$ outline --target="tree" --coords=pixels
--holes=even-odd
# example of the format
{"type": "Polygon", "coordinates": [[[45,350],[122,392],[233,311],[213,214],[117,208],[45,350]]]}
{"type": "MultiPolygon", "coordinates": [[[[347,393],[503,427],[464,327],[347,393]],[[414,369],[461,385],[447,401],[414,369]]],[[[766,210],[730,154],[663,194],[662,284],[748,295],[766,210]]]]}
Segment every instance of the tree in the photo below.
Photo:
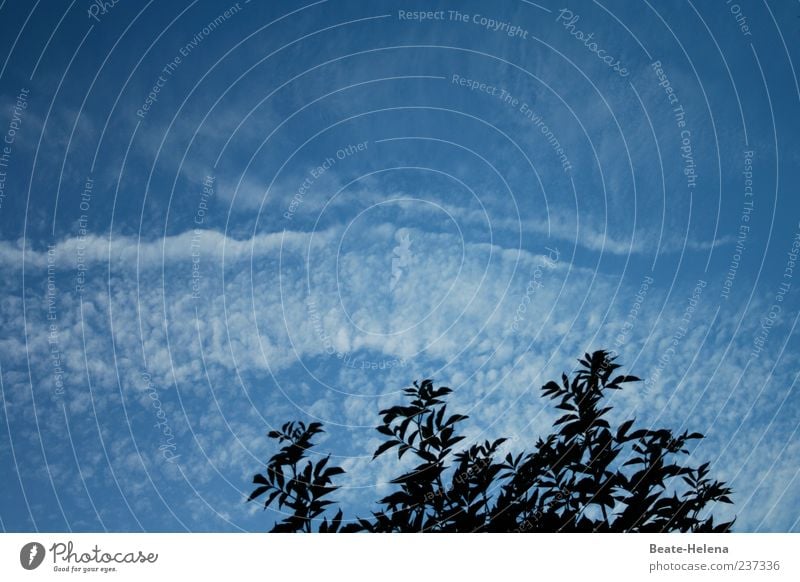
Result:
{"type": "Polygon", "coordinates": [[[487,441],[456,451],[456,445],[464,439],[456,430],[468,417],[457,414],[448,415],[445,399],[453,391],[445,386],[436,388],[431,380],[418,381],[404,391],[409,402],[381,411],[381,424],[375,428],[385,438],[372,458],[395,451],[399,459],[408,453],[419,460],[418,466],[390,481],[396,489],[378,502],[380,507],[368,518],[344,519],[340,507],[330,521],[328,511],[334,502],[325,498],[337,489],[332,478],[346,472],[340,467],[329,465],[329,456],[316,462],[306,458],[314,436],[323,431],[321,423],[288,423],[267,435],[285,445],[266,464],[266,473],[254,475],[255,488],[248,502],[265,496],[264,509],[274,504],[288,516],[273,527],[272,532],[312,532],[316,523],[318,532],[728,532],[734,521],[716,524],[709,511],[716,502],[731,503],[731,490],[722,482],[709,478],[708,462],[693,468],[681,462],[690,442],[704,437],[698,432],[675,434],[669,429],[634,429],[634,419],[626,420],[613,429],[606,418],[612,407],[603,405],[608,392],[640,380],[634,376],[613,374],[620,367],[609,352],[599,351],[578,360],[581,366],[571,381],[564,373],[560,383],[552,381],[543,385],[541,393],[565,413],[553,423],[553,432],[535,443],[533,452],[501,455],[501,446],[507,439],[487,441]]]}

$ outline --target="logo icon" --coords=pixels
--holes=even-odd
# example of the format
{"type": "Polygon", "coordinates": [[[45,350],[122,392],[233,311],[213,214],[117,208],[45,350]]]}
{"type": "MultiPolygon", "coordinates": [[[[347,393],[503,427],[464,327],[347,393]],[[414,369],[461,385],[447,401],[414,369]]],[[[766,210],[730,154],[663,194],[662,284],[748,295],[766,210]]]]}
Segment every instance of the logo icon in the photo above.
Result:
{"type": "Polygon", "coordinates": [[[43,545],[37,542],[29,542],[23,546],[20,552],[20,562],[23,568],[27,570],[33,570],[40,566],[45,557],[45,549],[43,545]]]}

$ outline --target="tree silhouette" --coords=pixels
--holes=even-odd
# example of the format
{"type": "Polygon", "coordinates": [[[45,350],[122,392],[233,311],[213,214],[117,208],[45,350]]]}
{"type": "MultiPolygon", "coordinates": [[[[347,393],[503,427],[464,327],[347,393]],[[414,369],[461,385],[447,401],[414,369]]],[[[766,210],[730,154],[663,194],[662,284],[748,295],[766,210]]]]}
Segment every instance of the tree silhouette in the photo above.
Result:
{"type": "Polygon", "coordinates": [[[452,391],[427,379],[404,390],[408,402],[379,412],[382,418],[377,430],[384,438],[372,459],[395,450],[399,460],[408,453],[420,460],[418,466],[390,481],[396,489],[378,502],[380,507],[370,517],[344,520],[341,508],[329,522],[326,512],[334,502],[324,498],[337,489],[331,478],[346,472],[340,467],[329,465],[329,456],[315,463],[305,456],[313,446],[311,439],[323,430],[321,423],[288,423],[267,435],[285,445],[266,464],[266,472],[253,477],[257,486],[247,501],[265,496],[264,509],[274,504],[288,516],[273,527],[272,532],[312,532],[317,522],[319,532],[728,532],[734,521],[716,524],[709,511],[716,502],[732,503],[728,486],[708,476],[708,462],[694,468],[679,462],[690,441],[704,438],[699,432],[675,434],[669,429],[633,429],[633,418],[613,429],[606,418],[612,407],[603,405],[608,390],[620,390],[623,384],[641,381],[633,376],[613,374],[620,367],[609,352],[598,351],[579,360],[581,366],[571,381],[564,373],[560,383],[552,381],[542,386],[542,394],[565,413],[553,423],[553,433],[535,443],[533,452],[501,455],[502,438],[456,451],[455,446],[465,438],[457,433],[458,425],[469,417],[457,414],[448,415],[445,399],[452,391]]]}

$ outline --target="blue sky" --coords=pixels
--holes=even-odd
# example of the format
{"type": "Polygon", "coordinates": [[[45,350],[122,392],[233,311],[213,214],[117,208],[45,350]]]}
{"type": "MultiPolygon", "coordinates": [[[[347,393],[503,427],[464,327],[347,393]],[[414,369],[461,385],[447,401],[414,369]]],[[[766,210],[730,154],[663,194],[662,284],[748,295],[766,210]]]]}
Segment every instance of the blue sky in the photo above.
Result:
{"type": "Polygon", "coordinates": [[[394,464],[368,460],[377,444],[377,411],[393,402],[412,380],[430,377],[455,389],[452,403],[470,416],[469,439],[511,436],[511,448],[529,448],[555,417],[538,395],[541,384],[574,366],[582,352],[607,347],[644,383],[614,397],[617,413],[645,424],[697,430],[708,436],[692,453],[734,488],[734,506],[714,508],[721,517],[737,515],[739,531],[800,531],[797,277],[794,263],[800,225],[798,181],[798,5],[790,3],[597,2],[547,3],[247,2],[95,3],[0,2],[0,267],[3,271],[0,317],[0,467],[5,478],[0,503],[0,527],[7,531],[261,531],[277,517],[245,502],[252,476],[273,450],[264,434],[287,420],[321,420],[328,430],[318,447],[349,470],[337,498],[362,516],[388,490],[394,464]]]}

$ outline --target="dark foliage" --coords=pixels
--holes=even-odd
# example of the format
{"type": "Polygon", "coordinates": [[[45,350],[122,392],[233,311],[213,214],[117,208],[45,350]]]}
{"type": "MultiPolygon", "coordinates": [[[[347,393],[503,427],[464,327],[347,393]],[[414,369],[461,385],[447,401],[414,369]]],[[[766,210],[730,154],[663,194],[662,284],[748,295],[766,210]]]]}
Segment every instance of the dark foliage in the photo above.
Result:
{"type": "Polygon", "coordinates": [[[690,441],[704,438],[698,433],[675,434],[669,430],[634,429],[634,420],[628,420],[613,429],[606,418],[611,407],[603,405],[606,392],[640,380],[634,376],[614,375],[619,366],[607,351],[598,351],[579,360],[581,367],[572,380],[565,375],[544,385],[541,393],[565,413],[555,421],[553,433],[535,443],[533,452],[501,455],[498,451],[506,439],[487,441],[456,451],[456,445],[465,438],[456,432],[465,415],[448,414],[445,399],[452,390],[425,380],[404,391],[409,402],[381,411],[382,421],[376,430],[385,438],[372,458],[395,451],[399,459],[408,454],[419,460],[416,467],[392,480],[396,490],[379,501],[379,508],[370,517],[344,521],[341,508],[330,521],[323,515],[333,502],[324,498],[335,490],[331,478],[345,472],[342,468],[328,465],[328,457],[316,463],[305,458],[313,436],[323,430],[320,424],[289,423],[267,435],[286,445],[267,462],[266,473],[254,476],[256,487],[248,501],[265,496],[264,508],[274,503],[288,516],[273,527],[272,532],[311,532],[316,524],[319,532],[666,532],[728,532],[733,522],[715,524],[708,510],[717,502],[730,503],[730,488],[708,476],[708,463],[693,468],[681,462],[690,441]]]}

